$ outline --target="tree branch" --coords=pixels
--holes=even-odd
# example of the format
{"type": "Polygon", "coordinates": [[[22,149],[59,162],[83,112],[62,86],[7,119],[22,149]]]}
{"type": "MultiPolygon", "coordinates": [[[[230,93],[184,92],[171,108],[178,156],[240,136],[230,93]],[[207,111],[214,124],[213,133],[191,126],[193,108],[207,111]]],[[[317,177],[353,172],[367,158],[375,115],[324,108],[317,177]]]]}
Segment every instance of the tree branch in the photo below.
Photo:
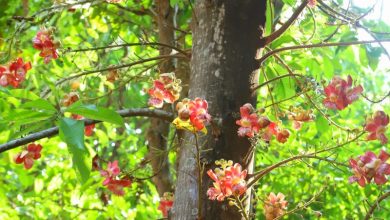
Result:
{"type": "Polygon", "coordinates": [[[292,24],[295,21],[306,6],[308,4],[308,0],[304,0],[302,3],[289,19],[287,22],[282,25],[279,29],[267,36],[262,39],[265,41],[264,47],[265,46],[271,43],[276,39],[282,35],[292,24]]]}
{"type": "Polygon", "coordinates": [[[365,220],[369,220],[370,218],[373,214],[375,210],[379,205],[379,203],[385,199],[390,196],[390,191],[387,192],[378,198],[370,208],[370,209],[367,213],[365,217],[365,220]]]}
{"type": "MultiPolygon", "coordinates": [[[[11,149],[33,142],[44,138],[48,138],[54,136],[58,134],[59,130],[58,126],[56,126],[51,128],[31,134],[22,138],[10,141],[4,144],[0,145],[0,153],[4,152],[11,149]]],[[[132,117],[139,116],[159,118],[168,121],[172,121],[174,117],[172,113],[157,109],[141,108],[135,108],[133,109],[125,109],[117,111],[118,114],[125,118],[128,117],[132,117]]],[[[84,121],[85,125],[89,125],[99,123],[102,121],[86,119],[82,121],[84,121]]]]}
{"type": "Polygon", "coordinates": [[[381,39],[379,40],[357,41],[347,42],[342,42],[326,43],[322,43],[306,45],[300,45],[285,47],[276,49],[269,52],[264,55],[258,59],[260,65],[267,59],[271,56],[275,54],[283,51],[292,50],[304,49],[315,48],[327,47],[338,46],[349,46],[354,45],[367,44],[383,42],[390,42],[390,39],[381,39]]]}

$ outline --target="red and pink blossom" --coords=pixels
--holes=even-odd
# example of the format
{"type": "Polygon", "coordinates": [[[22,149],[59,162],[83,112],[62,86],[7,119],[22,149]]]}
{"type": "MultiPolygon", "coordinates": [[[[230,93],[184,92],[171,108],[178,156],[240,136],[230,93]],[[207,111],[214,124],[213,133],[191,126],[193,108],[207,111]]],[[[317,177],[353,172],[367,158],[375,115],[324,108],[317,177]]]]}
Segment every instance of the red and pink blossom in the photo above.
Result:
{"type": "Polygon", "coordinates": [[[150,96],[148,104],[156,108],[162,108],[164,103],[164,102],[169,103],[174,103],[179,98],[181,89],[181,81],[175,77],[174,73],[163,73],[165,74],[160,74],[160,75],[159,79],[155,80],[152,88],[147,91],[150,96]]]}
{"type": "Polygon", "coordinates": [[[114,193],[115,195],[122,196],[124,195],[124,188],[127,187],[131,186],[131,180],[127,178],[123,178],[119,179],[118,175],[121,173],[120,169],[118,165],[118,161],[116,160],[113,162],[109,162],[106,170],[100,170],[100,172],[101,176],[105,177],[105,180],[103,181],[103,185],[107,187],[107,189],[114,193]]]}
{"type": "Polygon", "coordinates": [[[34,160],[36,160],[40,158],[41,157],[41,153],[42,147],[40,144],[36,144],[32,143],[28,145],[27,148],[20,153],[16,155],[14,159],[15,161],[15,163],[19,164],[23,163],[25,168],[25,169],[29,169],[33,166],[34,160]]]}
{"type": "Polygon", "coordinates": [[[374,179],[374,182],[378,185],[382,185],[386,183],[387,179],[384,175],[390,175],[390,164],[386,163],[387,160],[390,156],[384,151],[382,149],[378,157],[371,151],[366,152],[363,156],[361,156],[356,160],[350,158],[350,162],[349,162],[355,176],[350,177],[349,180],[350,183],[354,182],[358,182],[359,185],[363,187],[374,179]]]}
{"type": "Polygon", "coordinates": [[[238,131],[238,135],[241,136],[254,137],[255,133],[256,134],[262,129],[268,126],[270,122],[266,117],[257,115],[253,107],[249,102],[241,107],[240,106],[240,111],[241,119],[236,121],[236,124],[240,126],[238,131]]]}
{"type": "Polygon", "coordinates": [[[0,85],[4,87],[10,85],[14,87],[14,88],[18,87],[20,83],[22,83],[25,79],[27,71],[31,69],[31,63],[29,62],[24,62],[22,58],[17,58],[16,60],[11,62],[8,66],[0,66],[0,85]]]}
{"type": "Polygon", "coordinates": [[[387,126],[389,123],[389,117],[385,112],[381,111],[376,111],[373,116],[367,118],[366,121],[364,128],[365,131],[369,132],[369,135],[367,136],[367,140],[380,140],[381,144],[385,145],[388,141],[388,139],[385,135],[386,129],[387,131],[387,126]]]}
{"type": "Polygon", "coordinates": [[[361,85],[355,86],[357,87],[352,87],[352,79],[350,75],[349,75],[347,79],[347,81],[343,79],[338,76],[333,77],[332,81],[331,82],[328,86],[326,86],[324,90],[326,97],[323,101],[323,103],[327,108],[334,109],[342,110],[344,109],[353,102],[358,99],[359,95],[363,92],[363,88],[361,85]]]}
{"type": "Polygon", "coordinates": [[[44,58],[44,60],[45,64],[49,63],[52,59],[57,59],[58,57],[57,49],[58,45],[54,41],[52,35],[52,30],[45,29],[41,29],[33,40],[33,47],[41,51],[39,55],[40,56],[44,58]]]}
{"type": "Polygon", "coordinates": [[[160,205],[159,203],[158,210],[162,211],[163,217],[167,218],[168,217],[168,213],[171,208],[172,208],[174,202],[174,198],[173,193],[167,192],[165,192],[160,200],[160,205]]]}
{"type": "Polygon", "coordinates": [[[279,192],[276,196],[275,193],[271,192],[268,197],[264,203],[264,209],[265,219],[268,220],[272,220],[283,215],[284,214],[286,209],[287,209],[287,201],[285,201],[285,197],[284,194],[280,193],[279,192]]]}
{"type": "Polygon", "coordinates": [[[224,199],[233,195],[238,196],[244,194],[247,189],[246,183],[245,179],[247,175],[247,170],[242,170],[241,164],[235,163],[232,167],[233,161],[228,161],[222,160],[220,161],[216,161],[217,166],[219,163],[220,167],[212,170],[211,169],[207,171],[208,176],[214,181],[213,186],[208,189],[207,194],[210,200],[214,200],[223,201],[224,199]]]}

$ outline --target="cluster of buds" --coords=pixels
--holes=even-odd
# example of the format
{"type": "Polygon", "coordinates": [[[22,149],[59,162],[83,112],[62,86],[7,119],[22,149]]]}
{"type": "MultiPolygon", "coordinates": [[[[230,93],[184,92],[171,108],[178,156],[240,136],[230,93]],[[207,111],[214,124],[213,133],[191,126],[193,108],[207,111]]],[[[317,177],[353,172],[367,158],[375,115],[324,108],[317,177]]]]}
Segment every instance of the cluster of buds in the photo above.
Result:
{"type": "Polygon", "coordinates": [[[210,178],[214,181],[213,186],[208,189],[207,194],[210,200],[215,200],[222,201],[226,198],[232,196],[239,196],[245,193],[247,189],[246,183],[245,179],[247,175],[247,170],[242,170],[241,164],[235,163],[234,166],[232,160],[226,161],[222,159],[215,162],[215,164],[221,166],[213,170],[208,170],[207,173],[210,178]]]}
{"type": "Polygon", "coordinates": [[[44,60],[45,64],[49,63],[52,59],[57,59],[58,57],[57,49],[59,45],[59,43],[55,41],[54,40],[52,36],[55,29],[51,28],[49,29],[41,29],[37,34],[35,38],[33,38],[33,47],[41,51],[39,55],[40,56],[44,58],[44,60]]]}
{"type": "Polygon", "coordinates": [[[20,153],[17,154],[14,158],[15,163],[19,164],[23,163],[25,169],[29,169],[33,166],[34,160],[36,160],[40,158],[41,157],[41,153],[42,147],[40,144],[36,144],[32,143],[28,145],[25,150],[24,150],[20,153]]]}
{"type": "Polygon", "coordinates": [[[271,192],[268,197],[264,203],[264,209],[265,219],[268,220],[272,220],[283,215],[284,214],[286,209],[287,209],[287,201],[285,201],[285,197],[284,194],[280,193],[279,192],[276,196],[275,193],[271,192]]]}
{"type": "Polygon", "coordinates": [[[181,81],[175,77],[174,73],[163,73],[165,74],[160,74],[160,75],[159,79],[155,80],[153,84],[153,88],[149,89],[148,93],[150,96],[148,104],[156,108],[160,108],[163,107],[164,101],[167,103],[173,103],[177,100],[179,99],[181,90],[182,89],[181,85],[181,81]]]}
{"type": "Polygon", "coordinates": [[[119,73],[117,69],[111,69],[113,70],[109,70],[107,75],[106,76],[106,80],[112,83],[114,83],[119,77],[119,73]]]}
{"type": "Polygon", "coordinates": [[[101,176],[105,177],[105,180],[103,181],[103,185],[107,187],[107,189],[114,193],[115,195],[122,196],[124,195],[124,187],[129,187],[131,184],[131,180],[130,180],[126,178],[119,179],[120,169],[118,165],[118,161],[116,159],[113,163],[109,162],[106,170],[100,170],[100,172],[101,176]]]}
{"type": "Polygon", "coordinates": [[[247,136],[251,138],[256,134],[262,129],[266,127],[270,124],[270,122],[268,118],[264,116],[258,116],[255,111],[255,110],[251,104],[247,103],[240,107],[240,111],[241,119],[236,121],[236,124],[240,126],[238,130],[238,135],[244,137],[242,136],[247,136]]]}
{"type": "Polygon", "coordinates": [[[338,76],[334,76],[330,84],[324,88],[324,90],[326,97],[323,101],[323,103],[327,108],[334,109],[342,110],[352,103],[353,102],[358,99],[359,95],[363,92],[363,88],[361,85],[355,86],[357,87],[352,87],[352,79],[350,75],[348,75],[347,81],[343,79],[338,76]]]}
{"type": "Polygon", "coordinates": [[[176,104],[176,109],[178,112],[178,116],[172,123],[179,129],[184,129],[188,130],[192,132],[201,131],[206,132],[205,126],[211,121],[211,117],[208,113],[208,105],[207,101],[200,98],[196,98],[192,100],[186,98],[176,104]]]}
{"type": "Polygon", "coordinates": [[[77,92],[70,92],[70,93],[65,95],[62,101],[63,106],[67,107],[71,105],[79,100],[79,96],[77,92]]]}
{"type": "Polygon", "coordinates": [[[386,162],[390,155],[385,152],[382,149],[378,157],[371,151],[366,152],[363,156],[361,156],[355,160],[351,158],[349,162],[352,169],[354,175],[349,178],[349,183],[356,182],[363,187],[367,184],[370,183],[373,178],[374,182],[378,185],[386,184],[387,180],[386,175],[390,175],[390,164],[386,163],[386,162]]]}
{"type": "Polygon", "coordinates": [[[18,87],[20,83],[24,81],[27,71],[31,69],[31,63],[29,62],[24,63],[22,58],[17,58],[16,60],[12,62],[7,66],[0,66],[0,86],[6,87],[6,86],[10,85],[14,87],[18,87]]]}
{"type": "Polygon", "coordinates": [[[160,210],[165,218],[167,218],[168,217],[168,213],[171,208],[172,208],[174,201],[174,197],[173,193],[169,192],[165,192],[160,200],[160,203],[158,207],[158,210],[160,210]]]}
{"type": "Polygon", "coordinates": [[[287,129],[280,129],[277,123],[271,122],[268,118],[264,116],[260,116],[256,114],[255,110],[251,104],[247,103],[240,108],[241,119],[236,121],[236,124],[240,126],[238,130],[238,135],[241,136],[253,137],[257,134],[261,132],[261,136],[263,140],[268,141],[272,140],[271,139],[274,135],[279,143],[285,143],[289,137],[290,133],[287,129]]]}
{"type": "Polygon", "coordinates": [[[373,116],[369,117],[367,117],[365,127],[364,125],[364,130],[370,133],[367,137],[367,140],[376,140],[376,139],[380,140],[383,145],[387,143],[388,139],[385,135],[385,131],[387,130],[387,126],[389,123],[389,117],[385,112],[381,111],[376,111],[373,116]]]}
{"type": "Polygon", "coordinates": [[[301,107],[295,107],[291,106],[288,114],[288,118],[289,120],[293,120],[293,125],[294,129],[299,130],[301,127],[303,122],[307,122],[312,121],[315,119],[315,115],[313,113],[311,109],[306,110],[301,107]]]}

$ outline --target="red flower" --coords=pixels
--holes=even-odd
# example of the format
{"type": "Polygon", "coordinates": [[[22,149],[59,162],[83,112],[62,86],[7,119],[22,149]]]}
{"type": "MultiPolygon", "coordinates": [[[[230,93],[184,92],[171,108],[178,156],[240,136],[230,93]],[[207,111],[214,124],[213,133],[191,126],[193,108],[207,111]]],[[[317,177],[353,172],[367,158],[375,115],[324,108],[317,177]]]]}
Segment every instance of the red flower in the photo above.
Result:
{"type": "Polygon", "coordinates": [[[211,120],[211,116],[208,113],[208,105],[207,101],[200,98],[195,98],[195,100],[190,102],[188,106],[190,114],[190,120],[191,122],[197,130],[202,130],[205,126],[205,124],[209,122],[211,120]]]}
{"type": "Polygon", "coordinates": [[[50,62],[51,59],[56,59],[58,58],[57,47],[56,43],[54,43],[52,36],[52,30],[43,29],[39,31],[38,32],[35,38],[33,38],[33,47],[36,49],[40,50],[41,52],[39,55],[42,57],[44,57],[44,61],[46,64],[50,62]]]}
{"type": "Polygon", "coordinates": [[[240,126],[238,133],[239,136],[245,136],[245,135],[251,138],[252,137],[257,133],[259,132],[259,130],[268,126],[270,122],[267,117],[261,116],[259,117],[255,112],[254,108],[253,107],[249,102],[241,107],[240,106],[240,111],[241,119],[236,121],[236,124],[240,126]]]}
{"type": "Polygon", "coordinates": [[[287,201],[285,201],[285,197],[282,193],[278,193],[276,196],[273,192],[271,192],[268,197],[264,204],[264,211],[266,220],[271,220],[276,218],[284,214],[284,213],[287,208],[287,201]]]}
{"type": "Polygon", "coordinates": [[[165,192],[163,195],[163,196],[160,201],[160,203],[158,207],[158,210],[160,210],[165,218],[168,217],[168,213],[169,211],[172,207],[174,202],[173,199],[173,194],[169,192],[165,192]]]}
{"type": "Polygon", "coordinates": [[[100,173],[103,177],[107,177],[106,178],[103,182],[103,185],[107,185],[110,181],[120,174],[120,169],[118,165],[118,161],[116,159],[113,163],[109,162],[108,165],[107,170],[101,170],[100,173]]]}
{"type": "Polygon", "coordinates": [[[277,123],[271,122],[267,128],[266,128],[262,134],[263,141],[264,140],[269,142],[272,138],[272,136],[275,136],[278,142],[283,143],[285,143],[289,137],[290,136],[290,132],[286,129],[280,129],[277,123]]]}
{"type": "Polygon", "coordinates": [[[169,103],[173,103],[179,98],[181,89],[182,89],[180,85],[181,81],[177,79],[176,78],[174,74],[175,73],[163,73],[165,74],[160,74],[160,78],[157,80],[155,80],[153,84],[154,84],[153,88],[152,88],[148,90],[148,94],[151,96],[148,103],[149,105],[157,108],[161,108],[163,106],[164,102],[169,103]]]}
{"type": "Polygon", "coordinates": [[[24,163],[25,170],[26,169],[30,169],[32,166],[35,160],[39,159],[41,156],[40,151],[41,153],[42,147],[40,144],[36,144],[32,143],[27,146],[26,150],[24,150],[20,153],[16,155],[14,159],[15,161],[15,163],[19,164],[24,163]]]}
{"type": "Polygon", "coordinates": [[[126,178],[118,179],[118,175],[120,174],[120,169],[118,165],[118,161],[116,159],[113,163],[109,162],[106,170],[100,170],[100,172],[101,176],[105,177],[105,180],[103,181],[103,185],[107,187],[108,190],[119,196],[123,196],[124,192],[123,188],[125,187],[129,187],[131,184],[131,180],[130,180],[126,178]]]}
{"type": "Polygon", "coordinates": [[[25,78],[27,71],[31,69],[31,63],[29,62],[24,63],[22,58],[17,58],[16,60],[10,63],[8,68],[4,66],[0,66],[0,85],[2,86],[6,86],[11,85],[15,88],[19,86],[19,84],[25,80],[25,78]]]}
{"type": "Polygon", "coordinates": [[[128,187],[131,186],[131,181],[127,179],[122,179],[118,180],[114,179],[111,179],[106,186],[108,187],[106,188],[115,194],[115,195],[122,196],[124,195],[124,187],[128,187]]]}
{"type": "Polygon", "coordinates": [[[366,119],[366,123],[364,129],[365,131],[369,132],[369,135],[367,136],[367,140],[373,140],[377,139],[380,140],[383,145],[387,143],[388,141],[387,137],[385,136],[385,132],[389,123],[389,117],[385,112],[381,111],[376,111],[373,116],[366,119]]]}
{"type": "Polygon", "coordinates": [[[363,89],[361,85],[359,85],[356,87],[352,88],[352,79],[350,75],[349,74],[347,81],[344,80],[337,76],[334,77],[331,82],[324,90],[326,97],[323,101],[324,105],[328,108],[341,110],[345,108],[354,101],[357,100],[358,96],[363,92],[363,89]]]}
{"type": "Polygon", "coordinates": [[[378,157],[374,153],[370,151],[366,152],[365,155],[361,156],[356,160],[350,158],[350,165],[354,173],[354,176],[350,177],[349,180],[350,183],[354,182],[358,182],[359,185],[363,187],[373,179],[376,184],[379,185],[385,184],[387,181],[386,175],[390,175],[390,164],[386,163],[387,160],[390,156],[384,151],[382,149],[378,157]]]}
{"type": "Polygon", "coordinates": [[[216,161],[216,165],[220,165],[221,169],[217,168],[213,170],[208,170],[207,173],[212,180],[216,182],[212,183],[214,187],[210,187],[207,192],[207,194],[210,200],[214,200],[223,201],[227,197],[234,195],[239,196],[245,193],[247,188],[245,179],[247,175],[247,170],[242,171],[241,165],[237,163],[232,166],[233,162],[229,161],[222,160],[220,161],[216,161]]]}

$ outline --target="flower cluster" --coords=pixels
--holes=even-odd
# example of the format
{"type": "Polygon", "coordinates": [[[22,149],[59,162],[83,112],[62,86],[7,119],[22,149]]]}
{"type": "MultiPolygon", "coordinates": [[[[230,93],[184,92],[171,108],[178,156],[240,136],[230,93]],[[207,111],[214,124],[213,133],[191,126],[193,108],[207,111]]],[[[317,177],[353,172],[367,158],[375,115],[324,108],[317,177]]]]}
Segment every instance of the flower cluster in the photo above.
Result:
{"type": "Polygon", "coordinates": [[[323,103],[327,108],[334,109],[342,110],[352,103],[353,101],[357,100],[359,96],[363,91],[363,86],[359,85],[353,88],[352,85],[352,79],[350,75],[348,75],[347,81],[343,79],[342,79],[338,76],[333,77],[332,81],[331,82],[328,86],[326,86],[324,90],[326,97],[323,101],[323,103]]]}
{"type": "Polygon", "coordinates": [[[271,122],[267,128],[266,128],[262,134],[262,136],[263,140],[268,141],[270,141],[273,135],[274,136],[275,136],[277,141],[281,143],[285,143],[289,137],[290,135],[290,131],[284,128],[280,128],[277,123],[273,122],[271,122]]]}
{"type": "Polygon", "coordinates": [[[70,93],[65,95],[62,101],[62,104],[66,107],[70,106],[71,105],[79,100],[79,96],[77,92],[70,92],[70,93]]]}
{"type": "Polygon", "coordinates": [[[178,117],[172,122],[176,127],[178,129],[184,129],[188,130],[192,132],[201,131],[205,133],[207,132],[205,126],[211,121],[211,117],[208,113],[208,105],[207,101],[200,98],[195,98],[194,100],[184,99],[176,105],[176,109],[178,112],[178,117]]]}
{"type": "MultiPolygon", "coordinates": [[[[95,129],[95,124],[90,124],[92,125],[86,125],[84,129],[84,132],[85,136],[92,136],[93,132],[94,127],[95,129]]],[[[74,114],[72,116],[73,119],[78,120],[83,120],[84,118],[83,116],[74,114]]]]}
{"type": "Polygon", "coordinates": [[[27,71],[31,69],[31,63],[29,62],[24,63],[22,58],[17,58],[16,60],[12,62],[7,66],[0,66],[0,86],[4,87],[10,85],[14,87],[18,87],[20,83],[24,81],[27,71]]]}
{"type": "Polygon", "coordinates": [[[263,140],[268,141],[275,135],[277,141],[281,143],[285,143],[289,137],[290,133],[287,129],[280,129],[277,123],[271,122],[268,118],[264,116],[260,116],[256,114],[255,110],[251,104],[248,103],[243,105],[240,109],[241,119],[236,121],[236,124],[240,126],[238,130],[238,135],[241,136],[253,137],[261,131],[261,136],[263,140]]]}
{"type": "Polygon", "coordinates": [[[389,117],[385,112],[381,111],[376,111],[373,116],[367,118],[366,121],[364,128],[365,131],[369,132],[369,135],[367,136],[367,140],[376,140],[376,139],[380,140],[383,145],[387,143],[388,141],[387,137],[385,136],[385,132],[389,123],[389,117]]]}
{"type": "Polygon", "coordinates": [[[236,124],[240,126],[239,130],[238,131],[238,135],[243,137],[244,136],[252,137],[262,129],[266,127],[270,124],[270,122],[267,117],[257,115],[254,108],[253,107],[249,102],[241,107],[240,106],[240,111],[241,119],[236,121],[236,124]]]}
{"type": "Polygon", "coordinates": [[[241,164],[235,163],[234,166],[232,161],[219,160],[214,163],[221,167],[213,170],[208,170],[207,173],[212,180],[214,181],[213,186],[208,189],[207,194],[210,200],[214,200],[223,201],[224,199],[233,195],[238,196],[244,194],[247,189],[246,183],[245,179],[247,175],[247,170],[242,170],[241,164]]]}
{"type": "Polygon", "coordinates": [[[49,63],[52,59],[57,59],[58,55],[57,51],[58,43],[54,41],[52,36],[53,32],[53,29],[41,29],[37,34],[35,38],[33,38],[33,47],[41,51],[39,55],[40,56],[44,58],[44,60],[45,64],[49,63]]]}
{"type": "Polygon", "coordinates": [[[174,198],[173,193],[167,192],[165,192],[160,200],[160,204],[159,205],[158,210],[160,210],[165,218],[169,217],[168,216],[168,213],[169,211],[172,207],[174,202],[174,198]]]}
{"type": "Polygon", "coordinates": [[[113,162],[109,162],[106,170],[100,170],[100,172],[101,176],[105,177],[105,180],[103,181],[103,185],[107,187],[110,191],[114,193],[115,195],[122,196],[124,195],[124,191],[123,188],[125,187],[129,187],[131,184],[131,180],[125,178],[119,179],[118,176],[120,173],[120,169],[118,165],[118,161],[117,160],[113,162]]]}
{"type": "Polygon", "coordinates": [[[275,193],[271,192],[268,197],[264,204],[264,209],[265,219],[268,220],[272,220],[280,216],[282,216],[287,208],[287,201],[285,201],[285,197],[282,193],[278,193],[276,196],[275,193]]]}
{"type": "Polygon", "coordinates": [[[164,102],[169,103],[173,103],[177,100],[179,99],[180,93],[182,88],[181,87],[181,81],[175,77],[174,73],[163,73],[165,74],[160,74],[160,75],[159,79],[154,81],[153,86],[154,84],[153,88],[149,89],[148,93],[150,96],[148,104],[156,108],[160,108],[163,106],[164,102]]]}
{"type": "Polygon", "coordinates": [[[315,115],[313,114],[311,109],[306,110],[301,107],[292,107],[291,106],[290,111],[288,114],[288,118],[289,120],[293,120],[293,125],[294,129],[299,130],[301,127],[303,122],[306,122],[313,121],[315,117],[315,115]]]}
{"type": "Polygon", "coordinates": [[[17,154],[14,159],[15,163],[19,164],[23,163],[25,168],[25,169],[29,169],[33,166],[34,160],[36,160],[40,158],[41,157],[41,153],[42,147],[40,144],[36,144],[32,143],[28,145],[27,148],[20,153],[17,154]]]}
{"type": "Polygon", "coordinates": [[[349,162],[354,174],[354,176],[349,177],[349,183],[356,182],[363,187],[368,183],[370,183],[373,178],[376,185],[381,185],[386,183],[387,179],[384,175],[390,175],[390,164],[386,163],[387,160],[390,156],[385,151],[381,150],[380,155],[379,153],[378,158],[373,152],[369,151],[355,160],[351,158],[349,162]]]}

